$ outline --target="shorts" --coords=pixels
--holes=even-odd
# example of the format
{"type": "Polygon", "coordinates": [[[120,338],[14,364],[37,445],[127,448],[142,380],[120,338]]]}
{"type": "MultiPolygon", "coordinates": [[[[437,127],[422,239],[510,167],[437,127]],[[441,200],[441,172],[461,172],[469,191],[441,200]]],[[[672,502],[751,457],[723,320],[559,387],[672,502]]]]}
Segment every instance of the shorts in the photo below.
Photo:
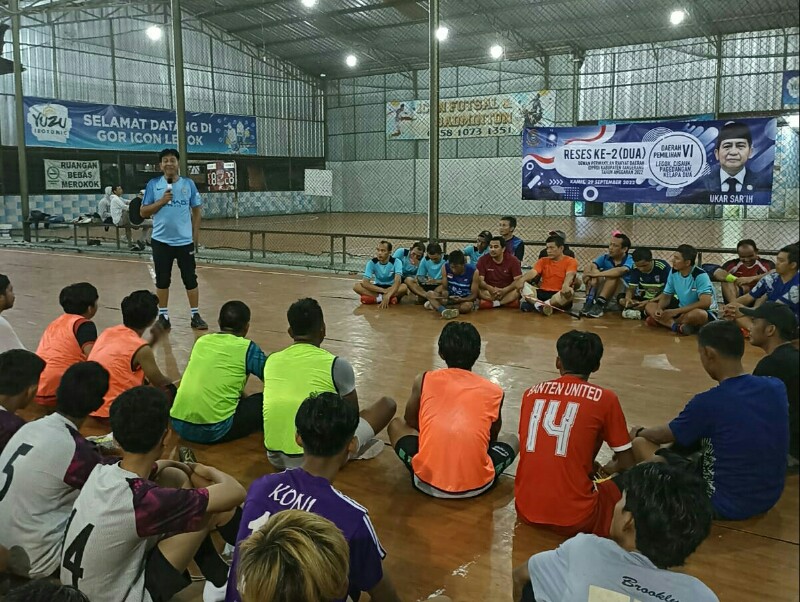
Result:
{"type": "MultiPolygon", "coordinates": [[[[267,456],[268,460],[273,467],[283,470],[300,467],[303,463],[304,454],[286,454],[282,452],[267,450],[267,456]]],[[[376,435],[371,425],[363,418],[359,416],[359,422],[354,435],[357,440],[357,445],[359,450],[376,435]]]]}
{"type": "Polygon", "coordinates": [[[722,269],[720,265],[711,263],[705,263],[701,265],[701,269],[707,274],[713,283],[714,280],[714,274],[717,270],[722,269]]]}
{"type": "Polygon", "coordinates": [[[507,444],[499,441],[491,442],[488,449],[488,454],[494,466],[495,478],[483,487],[477,489],[459,493],[452,493],[440,490],[418,479],[413,470],[412,460],[419,450],[419,435],[406,435],[399,440],[395,446],[396,453],[411,474],[413,487],[419,491],[433,497],[448,499],[465,499],[475,497],[489,490],[496,484],[499,477],[515,460],[516,454],[513,448],[507,444]]]}
{"type": "Polygon", "coordinates": [[[570,526],[544,525],[553,531],[566,537],[571,537],[579,533],[593,534],[602,537],[608,537],[615,507],[622,497],[622,492],[614,479],[607,479],[595,482],[597,495],[592,513],[585,519],[579,523],[570,526]]]}
{"type": "Polygon", "coordinates": [[[434,291],[441,286],[439,283],[422,282],[418,282],[419,286],[424,290],[427,292],[434,291]]]}
{"type": "Polygon", "coordinates": [[[145,588],[154,602],[167,602],[193,582],[188,571],[180,572],[175,569],[163,555],[157,545],[148,555],[145,562],[145,588]]]}
{"type": "Polygon", "coordinates": [[[196,274],[195,251],[193,243],[180,246],[174,246],[152,239],[152,250],[157,289],[169,289],[171,282],[172,267],[175,260],[177,261],[183,283],[187,291],[196,289],[198,285],[196,274]]]}
{"type": "MultiPolygon", "coordinates": [[[[645,301],[650,302],[655,301],[656,297],[647,300],[644,296],[644,291],[640,290],[636,290],[633,295],[632,299],[637,302],[645,301]]],[[[675,309],[679,307],[679,302],[677,298],[673,296],[671,299],[669,304],[666,309],[675,309]]],[[[616,298],[619,305],[624,307],[626,293],[619,293],[616,298]]]]}

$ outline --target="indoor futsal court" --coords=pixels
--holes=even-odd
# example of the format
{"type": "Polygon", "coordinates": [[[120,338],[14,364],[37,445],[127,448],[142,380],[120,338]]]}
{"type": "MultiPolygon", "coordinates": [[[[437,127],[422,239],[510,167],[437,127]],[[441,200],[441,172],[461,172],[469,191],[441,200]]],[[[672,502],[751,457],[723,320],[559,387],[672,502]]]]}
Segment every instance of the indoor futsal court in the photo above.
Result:
{"type": "Polygon", "coordinates": [[[0,602],[800,602],[800,13],[794,0],[0,0],[0,602]]]}
{"type": "MultiPolygon", "coordinates": [[[[513,506],[513,465],[492,492],[471,500],[438,501],[413,490],[406,471],[389,446],[376,459],[348,463],[335,485],[368,508],[387,555],[386,563],[403,600],[424,600],[437,591],[459,601],[502,601],[510,599],[511,570],[535,552],[554,548],[563,540],[549,531],[519,523],[513,506]]],[[[374,306],[361,306],[351,290],[353,280],[335,275],[225,266],[204,266],[199,269],[202,303],[208,314],[232,297],[245,301],[253,311],[251,337],[268,353],[289,345],[285,309],[298,298],[312,296],[321,303],[329,331],[323,347],[350,360],[356,371],[359,396],[366,403],[386,394],[396,400],[401,415],[416,373],[444,366],[436,352],[436,343],[443,321],[415,305],[403,305],[380,311],[374,306]]],[[[617,316],[593,321],[556,314],[547,320],[505,309],[468,316],[482,334],[482,352],[475,371],[503,386],[506,396],[503,411],[504,429],[517,430],[520,402],[524,389],[555,376],[555,339],[568,328],[589,329],[601,335],[606,350],[594,382],[617,391],[629,422],[647,425],[671,419],[695,392],[707,389],[711,382],[699,364],[695,340],[652,331],[642,323],[619,320],[617,316]]],[[[800,541],[800,489],[797,475],[789,478],[781,500],[766,516],[740,522],[716,522],[711,534],[682,570],[703,580],[723,600],[757,600],[768,590],[770,601],[797,601],[798,545],[800,541]]],[[[152,285],[146,260],[74,256],[70,254],[0,250],[3,268],[13,272],[19,310],[11,310],[18,333],[24,344],[35,347],[41,325],[58,315],[52,301],[63,283],[92,276],[100,286],[100,309],[95,319],[100,329],[119,323],[118,300],[133,289],[152,285]]],[[[193,444],[198,460],[230,473],[246,484],[273,469],[265,459],[262,437],[255,435],[241,441],[210,447],[193,444]]],[[[184,369],[196,335],[176,310],[173,329],[157,352],[158,363],[176,378],[184,369]]],[[[760,353],[748,348],[745,358],[746,369],[754,366],[760,353]]],[[[89,418],[83,429],[87,435],[105,432],[89,418]]],[[[179,600],[200,600],[198,588],[195,595],[184,591],[179,600]]],[[[36,418],[36,409],[29,409],[25,417],[36,418]]],[[[250,385],[255,391],[260,383],[251,379],[250,385]]]]}

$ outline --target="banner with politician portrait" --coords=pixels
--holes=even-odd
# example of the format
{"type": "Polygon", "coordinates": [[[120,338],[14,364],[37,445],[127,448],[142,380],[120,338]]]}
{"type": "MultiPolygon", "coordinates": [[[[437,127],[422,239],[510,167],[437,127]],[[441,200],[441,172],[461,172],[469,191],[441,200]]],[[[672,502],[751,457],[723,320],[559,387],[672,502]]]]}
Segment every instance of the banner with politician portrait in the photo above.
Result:
{"type": "Polygon", "coordinates": [[[526,128],[523,133],[522,199],[641,203],[771,205],[777,126],[775,118],[759,118],[716,121],[695,121],[611,124],[592,126],[526,128]]]}
{"type": "MultiPolygon", "coordinates": [[[[439,103],[439,131],[441,139],[516,136],[526,127],[553,125],[555,118],[555,91],[542,90],[537,92],[515,93],[441,99],[439,103]]],[[[430,138],[430,102],[426,100],[389,101],[386,106],[386,135],[388,140],[422,140],[430,138]]]]}

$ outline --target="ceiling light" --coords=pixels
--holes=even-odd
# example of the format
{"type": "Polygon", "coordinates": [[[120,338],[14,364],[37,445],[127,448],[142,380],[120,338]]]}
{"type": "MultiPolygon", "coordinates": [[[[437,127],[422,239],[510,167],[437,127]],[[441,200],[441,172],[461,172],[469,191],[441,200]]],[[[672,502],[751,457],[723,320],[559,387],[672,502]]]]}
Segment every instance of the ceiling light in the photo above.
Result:
{"type": "Polygon", "coordinates": [[[161,39],[163,33],[161,27],[155,25],[149,26],[146,31],[146,34],[151,41],[157,41],[161,39]]]}
{"type": "Polygon", "coordinates": [[[312,8],[317,4],[317,0],[301,0],[301,2],[305,7],[312,8]]]}
{"type": "Polygon", "coordinates": [[[493,45],[490,49],[490,56],[494,59],[501,59],[504,53],[504,48],[499,45],[493,45]]]}
{"type": "Polygon", "coordinates": [[[347,66],[352,68],[356,66],[358,62],[358,60],[356,56],[351,54],[346,56],[345,62],[347,66]]]}
{"type": "Polygon", "coordinates": [[[671,12],[670,17],[670,21],[672,25],[680,25],[684,21],[687,14],[684,10],[680,9],[671,12]]]}
{"type": "Polygon", "coordinates": [[[321,73],[320,76],[320,78],[325,78],[326,76],[326,74],[325,73],[321,73]]]}
{"type": "Polygon", "coordinates": [[[445,26],[440,26],[436,31],[436,36],[439,41],[444,41],[448,38],[449,34],[449,29],[445,26]]]}

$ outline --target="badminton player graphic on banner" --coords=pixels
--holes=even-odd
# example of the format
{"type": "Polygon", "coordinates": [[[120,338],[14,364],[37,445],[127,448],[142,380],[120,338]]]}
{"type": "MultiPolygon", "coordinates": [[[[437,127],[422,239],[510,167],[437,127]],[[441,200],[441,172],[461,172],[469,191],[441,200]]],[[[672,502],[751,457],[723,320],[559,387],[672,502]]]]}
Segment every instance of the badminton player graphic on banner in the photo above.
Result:
{"type": "Polygon", "coordinates": [[[613,124],[557,128],[526,128],[523,133],[522,198],[606,202],[771,205],[777,119],[741,119],[733,121],[714,121],[613,124]]]}

